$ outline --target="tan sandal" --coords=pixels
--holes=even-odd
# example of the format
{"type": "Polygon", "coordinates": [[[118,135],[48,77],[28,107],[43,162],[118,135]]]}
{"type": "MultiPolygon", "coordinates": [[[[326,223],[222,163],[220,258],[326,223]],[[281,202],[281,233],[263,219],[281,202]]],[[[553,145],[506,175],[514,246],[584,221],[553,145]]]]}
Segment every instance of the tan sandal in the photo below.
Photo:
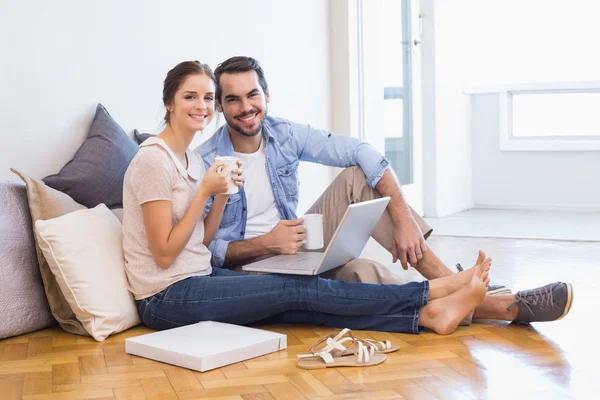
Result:
{"type": "Polygon", "coordinates": [[[336,336],[337,340],[329,336],[322,339],[313,345],[310,349],[311,354],[298,355],[297,367],[305,369],[318,369],[332,367],[353,367],[377,365],[383,362],[387,359],[387,355],[380,353],[375,354],[372,345],[365,345],[362,341],[352,337],[347,337],[340,339],[343,334],[336,336]],[[315,351],[315,348],[323,342],[328,343],[321,351],[315,351]],[[343,345],[347,342],[351,342],[350,348],[343,345]]]}
{"type": "MultiPolygon", "coordinates": [[[[332,338],[336,342],[346,335],[350,338],[360,341],[369,348],[371,356],[375,353],[391,353],[399,350],[400,346],[392,344],[389,340],[381,341],[365,338],[364,339],[355,337],[350,329],[345,328],[336,335],[332,333],[313,345],[313,348],[317,346],[328,338],[332,338]]],[[[342,351],[335,349],[331,352],[333,356],[340,356],[351,355],[354,353],[348,348],[343,353],[342,351]]]]}
{"type": "Polygon", "coordinates": [[[382,341],[378,341],[371,339],[366,338],[364,339],[358,339],[365,342],[374,347],[376,353],[389,353],[397,351],[401,348],[397,345],[393,345],[389,340],[382,341]]]}

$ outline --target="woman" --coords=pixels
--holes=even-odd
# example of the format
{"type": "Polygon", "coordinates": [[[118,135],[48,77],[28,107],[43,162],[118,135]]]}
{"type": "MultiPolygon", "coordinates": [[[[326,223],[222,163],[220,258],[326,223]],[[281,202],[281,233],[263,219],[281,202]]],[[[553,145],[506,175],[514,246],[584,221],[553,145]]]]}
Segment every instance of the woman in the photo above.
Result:
{"type": "MultiPolygon", "coordinates": [[[[431,281],[413,282],[402,285],[379,285],[328,280],[313,276],[273,275],[246,275],[220,268],[212,268],[207,247],[217,230],[228,196],[221,194],[228,190],[222,163],[216,163],[205,170],[200,157],[188,148],[196,132],[205,128],[211,121],[214,114],[215,78],[208,65],[195,62],[182,62],[169,72],[164,82],[163,101],[166,108],[165,128],[159,135],[144,142],[125,175],[124,192],[124,250],[130,291],[134,294],[142,322],[153,329],[166,329],[207,320],[244,324],[268,320],[273,322],[294,320],[295,315],[309,316],[312,323],[340,327],[419,333],[424,326],[442,334],[451,333],[465,316],[485,298],[491,259],[481,257],[475,267],[456,275],[431,281]],[[210,212],[205,216],[206,201],[213,201],[210,212]]],[[[233,178],[238,186],[242,186],[242,177],[233,178]]]]}

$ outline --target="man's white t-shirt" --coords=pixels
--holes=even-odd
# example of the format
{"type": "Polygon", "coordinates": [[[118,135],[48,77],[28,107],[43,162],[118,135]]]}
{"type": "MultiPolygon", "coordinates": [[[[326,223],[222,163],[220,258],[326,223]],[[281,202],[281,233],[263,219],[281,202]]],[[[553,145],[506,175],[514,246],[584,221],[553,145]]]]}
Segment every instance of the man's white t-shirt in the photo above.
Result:
{"type": "Polygon", "coordinates": [[[249,239],[266,234],[275,227],[280,220],[280,216],[276,206],[266,168],[265,161],[265,147],[263,139],[258,151],[249,154],[236,152],[233,154],[243,162],[242,166],[244,181],[244,189],[247,199],[247,220],[244,239],[249,239]]]}

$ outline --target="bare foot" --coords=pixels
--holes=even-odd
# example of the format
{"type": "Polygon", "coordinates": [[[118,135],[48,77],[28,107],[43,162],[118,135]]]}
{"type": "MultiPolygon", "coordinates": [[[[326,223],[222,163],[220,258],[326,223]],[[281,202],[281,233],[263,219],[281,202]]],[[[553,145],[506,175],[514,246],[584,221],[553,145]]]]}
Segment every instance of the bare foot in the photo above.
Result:
{"type": "Polygon", "coordinates": [[[463,288],[471,284],[471,282],[476,274],[479,276],[484,272],[489,274],[489,271],[493,260],[489,257],[482,260],[481,256],[486,256],[481,250],[478,261],[482,261],[471,268],[462,272],[446,277],[435,279],[430,281],[430,289],[428,299],[430,301],[446,297],[463,288]]]}
{"type": "Polygon", "coordinates": [[[448,296],[436,299],[430,302],[422,309],[419,324],[430,328],[440,334],[446,335],[452,333],[465,316],[479,305],[486,298],[487,287],[489,283],[489,268],[483,272],[480,268],[473,268],[471,281],[465,286],[448,296]]]}
{"type": "Polygon", "coordinates": [[[472,279],[474,274],[478,269],[480,274],[485,271],[489,271],[492,263],[492,259],[486,256],[485,252],[483,250],[479,250],[479,254],[474,266],[470,268],[456,274],[457,279],[456,283],[462,286],[469,284],[472,279]]]}

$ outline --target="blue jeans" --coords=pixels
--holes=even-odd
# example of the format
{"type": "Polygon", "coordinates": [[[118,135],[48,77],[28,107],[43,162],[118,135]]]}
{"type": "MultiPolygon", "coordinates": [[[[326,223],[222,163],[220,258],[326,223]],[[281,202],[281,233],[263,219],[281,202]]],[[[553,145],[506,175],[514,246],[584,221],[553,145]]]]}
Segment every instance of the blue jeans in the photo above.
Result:
{"type": "Polygon", "coordinates": [[[278,275],[274,274],[250,275],[214,267],[212,275],[193,277],[177,282],[153,296],[136,301],[140,318],[146,326],[159,330],[168,329],[208,320],[244,325],[255,323],[304,323],[351,329],[417,333],[421,331],[418,322],[421,307],[428,303],[429,281],[413,282],[401,285],[387,285],[337,281],[320,278],[315,276],[278,275]]]}

